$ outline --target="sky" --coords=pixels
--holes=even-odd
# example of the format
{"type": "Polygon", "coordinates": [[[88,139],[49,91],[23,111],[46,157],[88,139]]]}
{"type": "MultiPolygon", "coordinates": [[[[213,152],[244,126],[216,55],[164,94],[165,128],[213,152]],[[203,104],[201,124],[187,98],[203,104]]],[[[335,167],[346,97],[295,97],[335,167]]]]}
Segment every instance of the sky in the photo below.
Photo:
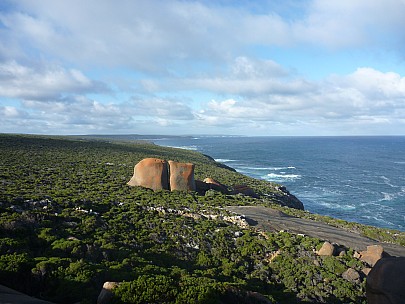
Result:
{"type": "Polygon", "coordinates": [[[251,1],[211,0],[207,1],[137,0],[0,0],[0,133],[64,134],[85,134],[240,135],[265,136],[405,135],[405,0],[285,0],[251,1]]]}

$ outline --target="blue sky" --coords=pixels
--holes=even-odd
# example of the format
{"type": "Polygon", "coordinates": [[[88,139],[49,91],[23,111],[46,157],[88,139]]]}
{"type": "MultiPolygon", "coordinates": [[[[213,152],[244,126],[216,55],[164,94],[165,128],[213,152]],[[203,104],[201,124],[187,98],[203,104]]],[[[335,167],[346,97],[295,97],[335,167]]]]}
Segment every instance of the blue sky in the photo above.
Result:
{"type": "Polygon", "coordinates": [[[247,135],[405,135],[405,0],[365,0],[203,1],[71,0],[67,1],[41,0],[3,1],[0,5],[0,132],[52,134],[212,134],[247,135]]]}

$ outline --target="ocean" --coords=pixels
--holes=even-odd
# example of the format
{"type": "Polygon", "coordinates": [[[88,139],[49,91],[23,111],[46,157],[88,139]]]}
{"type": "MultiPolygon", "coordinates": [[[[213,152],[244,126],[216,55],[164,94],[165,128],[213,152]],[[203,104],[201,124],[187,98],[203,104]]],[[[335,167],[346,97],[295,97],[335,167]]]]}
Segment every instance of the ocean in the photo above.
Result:
{"type": "Polygon", "coordinates": [[[289,191],[301,200],[307,211],[364,224],[405,231],[405,137],[398,136],[390,137],[249,137],[227,136],[205,136],[185,137],[156,137],[150,140],[159,145],[195,150],[211,156],[218,161],[234,168],[239,172],[252,177],[279,183],[285,185],[289,191]]]}

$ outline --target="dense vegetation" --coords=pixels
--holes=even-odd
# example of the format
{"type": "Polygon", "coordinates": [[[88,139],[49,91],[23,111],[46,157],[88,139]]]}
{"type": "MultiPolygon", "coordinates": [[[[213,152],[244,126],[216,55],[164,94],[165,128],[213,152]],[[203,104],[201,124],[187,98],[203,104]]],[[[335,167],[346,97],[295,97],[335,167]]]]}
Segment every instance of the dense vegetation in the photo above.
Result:
{"type": "MultiPolygon", "coordinates": [[[[233,216],[220,207],[229,205],[261,204],[275,206],[281,204],[278,187],[270,183],[249,178],[221,166],[208,157],[195,152],[161,147],[152,144],[70,138],[9,135],[2,134],[0,141],[0,283],[31,295],[58,303],[95,303],[104,281],[124,282],[114,290],[116,303],[257,303],[262,295],[275,303],[365,303],[364,280],[353,282],[343,279],[341,275],[348,267],[361,271],[363,264],[352,258],[353,252],[349,250],[341,257],[318,257],[315,252],[321,244],[320,240],[285,232],[263,233],[229,219],[233,216]],[[225,195],[210,191],[203,197],[193,193],[161,191],[154,192],[140,187],[130,187],[125,184],[132,175],[134,165],[146,156],[196,163],[196,179],[212,177],[228,185],[244,183],[253,188],[260,197],[255,199],[239,195],[225,195]]],[[[283,207],[283,211],[306,217],[316,216],[303,211],[289,210],[283,207]]],[[[401,241],[402,234],[391,241],[401,241]]],[[[347,225],[341,221],[334,222],[338,225],[347,225]]]]}

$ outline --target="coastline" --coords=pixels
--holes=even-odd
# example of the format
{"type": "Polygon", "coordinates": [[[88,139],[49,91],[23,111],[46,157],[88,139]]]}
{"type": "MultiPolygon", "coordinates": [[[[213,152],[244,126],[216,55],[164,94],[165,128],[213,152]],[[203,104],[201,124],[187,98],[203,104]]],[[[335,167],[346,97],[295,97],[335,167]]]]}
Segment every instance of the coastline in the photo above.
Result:
{"type": "MultiPolygon", "coordinates": [[[[377,244],[370,239],[403,244],[405,233],[351,223],[288,207],[289,193],[283,186],[263,180],[258,180],[226,168],[199,152],[168,148],[141,142],[98,140],[81,140],[63,137],[16,136],[0,134],[0,164],[2,173],[0,195],[2,216],[0,224],[1,245],[0,284],[51,302],[74,303],[80,301],[94,302],[105,281],[123,282],[116,295],[123,298],[134,294],[131,286],[151,286],[154,291],[160,289],[144,282],[161,282],[176,290],[176,295],[200,295],[200,285],[207,289],[209,295],[242,297],[252,291],[259,292],[275,303],[295,303],[297,299],[313,299],[321,303],[337,297],[359,303],[365,298],[363,268],[368,266],[354,257],[353,250],[348,248],[344,256],[321,257],[317,253],[323,241],[341,242],[343,246],[356,246],[346,242],[357,230],[356,240],[364,239],[362,235],[369,235],[370,244],[377,244]],[[210,190],[203,195],[190,191],[153,190],[138,186],[130,187],[126,184],[134,172],[134,165],[147,157],[152,157],[195,164],[195,178],[199,180],[210,177],[226,185],[245,185],[253,190],[256,195],[233,194],[210,190]],[[359,281],[348,281],[342,274],[352,267],[361,276],[359,281]],[[308,226],[313,230],[324,230],[324,235],[309,235],[308,226]],[[249,214],[248,209],[255,210],[256,214],[249,214]],[[335,237],[347,234],[343,239],[335,237]],[[40,281],[41,286],[31,284],[40,281]]],[[[383,244],[390,253],[395,246],[383,244]]],[[[146,289],[141,294],[149,296],[146,289]]],[[[176,302],[174,297],[168,302],[176,302]]]]}

